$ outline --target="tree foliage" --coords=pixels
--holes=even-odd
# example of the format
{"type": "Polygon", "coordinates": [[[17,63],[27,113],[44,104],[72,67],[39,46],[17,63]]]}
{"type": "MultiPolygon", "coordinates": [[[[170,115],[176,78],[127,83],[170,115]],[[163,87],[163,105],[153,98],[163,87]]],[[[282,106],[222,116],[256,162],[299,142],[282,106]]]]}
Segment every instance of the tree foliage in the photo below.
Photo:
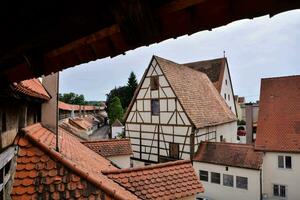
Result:
{"type": "Polygon", "coordinates": [[[86,105],[86,101],[85,100],[84,95],[81,94],[79,95],[72,92],[69,93],[59,94],[59,100],[66,103],[71,104],[82,105],[86,105]]]}
{"type": "Polygon", "coordinates": [[[128,90],[128,95],[130,99],[129,103],[128,104],[130,103],[131,99],[133,96],[136,89],[138,85],[137,78],[136,80],[136,76],[132,71],[129,76],[127,84],[128,90]]]}
{"type": "Polygon", "coordinates": [[[118,119],[122,121],[123,115],[123,110],[120,99],[116,96],[114,97],[113,97],[110,103],[110,105],[108,109],[108,116],[110,120],[111,125],[116,119],[118,119]]]}

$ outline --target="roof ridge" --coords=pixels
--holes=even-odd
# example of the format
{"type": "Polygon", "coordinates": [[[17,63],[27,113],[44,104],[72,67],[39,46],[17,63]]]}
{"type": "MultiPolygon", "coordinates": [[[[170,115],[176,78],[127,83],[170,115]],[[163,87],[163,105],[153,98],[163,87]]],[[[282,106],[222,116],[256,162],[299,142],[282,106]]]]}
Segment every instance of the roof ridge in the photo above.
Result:
{"type": "Polygon", "coordinates": [[[295,75],[280,76],[278,77],[269,77],[261,78],[261,80],[275,80],[279,79],[292,78],[299,78],[300,76],[300,75],[295,74],[295,75]]]}
{"type": "Polygon", "coordinates": [[[117,169],[107,170],[103,170],[102,173],[106,175],[107,174],[125,173],[133,172],[135,171],[148,170],[160,168],[168,166],[172,166],[177,165],[191,163],[191,161],[189,160],[179,160],[177,161],[169,162],[157,164],[153,165],[137,167],[124,169],[117,169]]]}
{"type": "Polygon", "coordinates": [[[232,145],[235,146],[239,146],[245,148],[254,148],[254,144],[246,144],[240,143],[224,142],[217,142],[205,141],[201,141],[200,145],[201,144],[214,144],[226,146],[232,145]]]}
{"type": "Polygon", "coordinates": [[[227,60],[227,57],[217,57],[219,58],[210,59],[195,61],[193,62],[183,63],[183,65],[188,64],[198,63],[203,62],[208,62],[220,60],[227,60]]]}
{"type": "MultiPolygon", "coordinates": [[[[82,169],[78,168],[76,164],[72,161],[68,159],[65,158],[62,154],[58,152],[46,145],[40,142],[40,140],[35,138],[31,136],[25,128],[24,128],[20,131],[23,131],[28,139],[36,145],[43,151],[47,153],[49,154],[47,155],[54,157],[58,161],[62,163],[67,167],[72,170],[80,176],[93,184],[101,189],[115,199],[126,200],[126,198],[120,195],[114,190],[109,187],[106,186],[97,180],[92,176],[88,175],[90,174],[85,172],[82,169]]],[[[51,132],[51,131],[44,127],[39,123],[31,125],[31,126],[35,125],[38,126],[38,125],[42,128],[44,128],[51,132]]],[[[129,193],[131,193],[136,196],[136,195],[131,192],[129,193]]]]}

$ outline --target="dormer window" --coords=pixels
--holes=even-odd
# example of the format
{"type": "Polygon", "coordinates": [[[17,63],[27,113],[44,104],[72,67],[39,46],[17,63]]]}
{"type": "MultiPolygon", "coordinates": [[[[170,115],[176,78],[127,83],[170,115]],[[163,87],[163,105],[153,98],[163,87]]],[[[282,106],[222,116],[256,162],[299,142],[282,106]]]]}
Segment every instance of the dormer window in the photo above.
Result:
{"type": "Polygon", "coordinates": [[[151,91],[152,90],[158,90],[159,86],[159,77],[157,76],[152,76],[150,80],[151,91]]]}

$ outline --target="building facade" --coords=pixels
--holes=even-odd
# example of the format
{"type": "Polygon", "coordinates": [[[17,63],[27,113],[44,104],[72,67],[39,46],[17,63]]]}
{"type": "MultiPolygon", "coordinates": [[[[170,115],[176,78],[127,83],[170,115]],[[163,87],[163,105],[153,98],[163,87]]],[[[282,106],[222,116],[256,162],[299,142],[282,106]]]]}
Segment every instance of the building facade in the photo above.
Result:
{"type": "Polygon", "coordinates": [[[130,137],[133,150],[133,158],[135,165],[144,164],[162,162],[180,159],[191,159],[199,144],[202,140],[219,141],[236,142],[236,118],[216,89],[213,84],[204,73],[176,63],[154,56],[151,61],[128,108],[125,121],[125,129],[126,137],[130,137]]]}

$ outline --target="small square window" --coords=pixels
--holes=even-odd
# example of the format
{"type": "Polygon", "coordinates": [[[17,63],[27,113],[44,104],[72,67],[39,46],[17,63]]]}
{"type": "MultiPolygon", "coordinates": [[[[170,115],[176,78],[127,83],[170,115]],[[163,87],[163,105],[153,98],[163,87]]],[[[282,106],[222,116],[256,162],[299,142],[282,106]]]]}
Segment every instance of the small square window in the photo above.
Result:
{"type": "Polygon", "coordinates": [[[236,176],[236,187],[239,188],[244,189],[248,189],[248,179],[245,177],[236,176]]]}
{"type": "Polygon", "coordinates": [[[159,76],[153,76],[150,78],[150,82],[151,90],[158,90],[159,86],[159,76]]]}
{"type": "Polygon", "coordinates": [[[151,114],[154,115],[159,115],[160,105],[159,104],[159,100],[157,99],[152,99],[151,102],[151,114]]]}
{"type": "Polygon", "coordinates": [[[273,196],[280,197],[286,197],[286,186],[282,185],[280,185],[274,184],[273,187],[273,196]]]}
{"type": "Polygon", "coordinates": [[[206,181],[207,183],[208,179],[208,171],[200,170],[199,172],[199,176],[201,181],[206,181]]]}
{"type": "Polygon", "coordinates": [[[220,173],[211,172],[211,182],[213,183],[220,184],[220,173]]]}
{"type": "Polygon", "coordinates": [[[226,186],[233,187],[233,175],[223,174],[223,185],[226,186]]]}

